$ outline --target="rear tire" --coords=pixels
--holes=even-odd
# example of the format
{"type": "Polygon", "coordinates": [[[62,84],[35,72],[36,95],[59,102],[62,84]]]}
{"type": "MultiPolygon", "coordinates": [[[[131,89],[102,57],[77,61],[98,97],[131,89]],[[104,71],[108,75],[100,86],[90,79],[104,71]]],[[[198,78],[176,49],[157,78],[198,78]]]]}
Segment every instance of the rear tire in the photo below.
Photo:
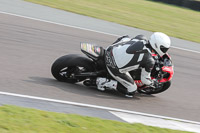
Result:
{"type": "Polygon", "coordinates": [[[82,77],[77,79],[74,75],[78,72],[87,72],[92,71],[94,70],[93,63],[90,59],[87,58],[80,55],[66,55],[57,59],[53,64],[51,68],[51,72],[54,77],[59,81],[71,83],[74,83],[85,80],[86,78],[87,77],[82,77]]]}

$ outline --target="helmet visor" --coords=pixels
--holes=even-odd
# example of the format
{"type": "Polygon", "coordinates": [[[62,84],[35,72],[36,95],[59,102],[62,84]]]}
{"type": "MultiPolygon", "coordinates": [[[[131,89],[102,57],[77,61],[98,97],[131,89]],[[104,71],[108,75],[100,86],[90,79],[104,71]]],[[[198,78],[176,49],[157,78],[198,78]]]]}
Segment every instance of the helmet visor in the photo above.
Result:
{"type": "Polygon", "coordinates": [[[166,53],[167,52],[169,48],[167,48],[161,45],[160,48],[160,50],[164,53],[166,53]]]}

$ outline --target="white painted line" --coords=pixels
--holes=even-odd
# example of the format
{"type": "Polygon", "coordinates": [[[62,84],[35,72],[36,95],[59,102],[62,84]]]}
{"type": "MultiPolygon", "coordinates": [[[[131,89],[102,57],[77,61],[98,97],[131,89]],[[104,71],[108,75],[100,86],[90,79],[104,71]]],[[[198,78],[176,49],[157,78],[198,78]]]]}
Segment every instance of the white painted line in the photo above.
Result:
{"type": "Polygon", "coordinates": [[[200,54],[200,52],[198,51],[191,50],[183,48],[172,46],[170,47],[173,48],[186,51],[196,53],[200,54]]]}
{"type": "MultiPolygon", "coordinates": [[[[18,14],[11,13],[0,11],[0,13],[10,15],[24,18],[29,19],[30,19],[43,22],[54,24],[62,26],[64,26],[78,29],[85,30],[89,31],[103,34],[113,36],[120,37],[120,35],[113,34],[99,31],[94,30],[80,27],[76,26],[75,26],[64,24],[59,23],[45,20],[41,19],[34,18],[21,15],[16,15],[18,14]]],[[[191,50],[178,47],[172,46],[170,47],[173,48],[186,51],[192,52],[200,54],[200,52],[198,51],[191,50]]]]}
{"type": "Polygon", "coordinates": [[[125,121],[129,123],[141,123],[145,125],[153,126],[158,127],[171,129],[178,130],[193,132],[200,133],[200,125],[188,123],[181,122],[179,121],[175,121],[167,119],[156,118],[143,116],[139,115],[131,114],[120,112],[116,112],[110,111],[110,113],[111,113],[125,121]]]}
{"type": "Polygon", "coordinates": [[[90,29],[80,27],[76,26],[69,25],[55,22],[41,19],[29,17],[27,16],[19,15],[11,13],[0,11],[0,13],[14,16],[19,17],[20,17],[33,20],[44,22],[58,25],[63,26],[74,28],[88,31],[99,33],[103,34],[108,35],[119,37],[119,35],[112,34],[103,32],[90,29]]]}
{"type": "Polygon", "coordinates": [[[172,120],[179,121],[187,123],[196,124],[200,125],[200,122],[193,121],[180,119],[176,118],[162,116],[150,114],[138,112],[126,110],[114,108],[107,107],[94,105],[87,104],[74,102],[59,100],[47,98],[33,96],[18,94],[6,92],[0,92],[1,95],[5,95],[19,97],[32,99],[45,101],[52,102],[67,104],[79,106],[94,108],[106,110],[111,111],[115,111],[120,112],[133,114],[145,116],[156,118],[167,119],[172,120]]]}

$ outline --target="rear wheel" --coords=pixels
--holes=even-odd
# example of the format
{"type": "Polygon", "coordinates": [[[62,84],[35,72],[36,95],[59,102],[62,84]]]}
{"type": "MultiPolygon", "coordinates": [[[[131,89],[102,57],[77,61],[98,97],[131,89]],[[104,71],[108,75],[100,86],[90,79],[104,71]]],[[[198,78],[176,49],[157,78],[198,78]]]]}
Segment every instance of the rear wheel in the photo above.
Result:
{"type": "Polygon", "coordinates": [[[74,76],[77,74],[83,72],[87,72],[95,70],[93,68],[92,61],[89,59],[85,57],[83,57],[79,55],[67,55],[59,58],[54,62],[51,68],[52,75],[59,81],[71,83],[74,83],[82,81],[86,79],[88,77],[80,77],[78,78],[74,76]]]}
{"type": "Polygon", "coordinates": [[[164,83],[163,84],[161,88],[154,88],[150,87],[142,89],[140,89],[136,90],[140,93],[145,94],[150,94],[148,95],[153,94],[157,94],[165,91],[170,87],[171,83],[171,81],[164,83]]]}

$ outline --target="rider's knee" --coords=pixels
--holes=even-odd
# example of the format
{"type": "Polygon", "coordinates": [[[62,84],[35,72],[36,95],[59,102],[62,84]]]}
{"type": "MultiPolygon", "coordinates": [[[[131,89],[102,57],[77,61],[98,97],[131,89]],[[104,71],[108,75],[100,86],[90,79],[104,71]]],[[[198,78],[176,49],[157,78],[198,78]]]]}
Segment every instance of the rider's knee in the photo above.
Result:
{"type": "Polygon", "coordinates": [[[130,93],[135,92],[137,90],[137,86],[134,82],[134,84],[132,84],[127,87],[127,91],[130,93]]]}

